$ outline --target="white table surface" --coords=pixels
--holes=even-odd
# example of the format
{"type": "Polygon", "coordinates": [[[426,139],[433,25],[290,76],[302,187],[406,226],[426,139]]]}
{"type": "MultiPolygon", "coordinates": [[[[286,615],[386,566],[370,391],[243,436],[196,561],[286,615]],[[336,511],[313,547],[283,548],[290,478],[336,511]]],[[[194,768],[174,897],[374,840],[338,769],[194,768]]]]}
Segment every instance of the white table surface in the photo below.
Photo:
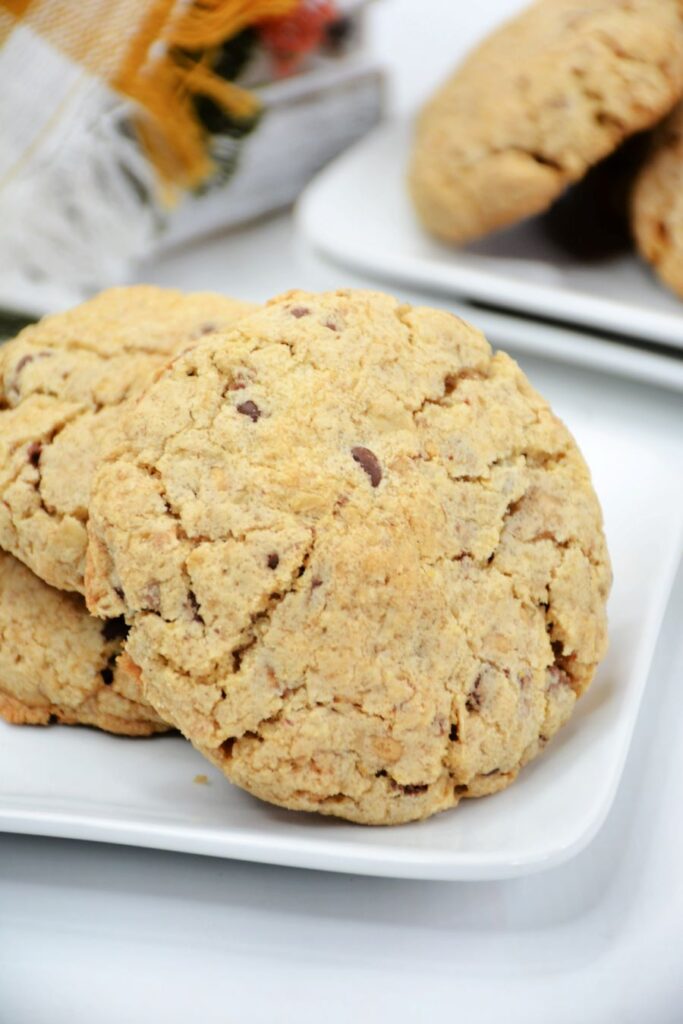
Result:
{"type": "MultiPolygon", "coordinates": [[[[421,883],[331,875],[102,845],[0,835],[0,1024],[97,1024],[279,1022],[431,1022],[443,1018],[475,1024],[546,1024],[679,1024],[683,1019],[683,721],[680,695],[683,677],[683,572],[679,572],[622,785],[606,825],[586,851],[561,868],[529,878],[496,883],[421,883]]],[[[294,285],[321,289],[360,281],[315,259],[294,240],[289,217],[281,217],[166,258],[141,270],[140,279],[190,288],[215,288],[257,300],[294,285]]],[[[683,402],[679,395],[537,359],[520,358],[536,386],[560,406],[567,393],[585,403],[627,404],[649,429],[658,430],[674,456],[672,472],[683,467],[683,402]]],[[[405,19],[418,5],[394,0],[376,12],[386,52],[405,54],[408,40],[422,46],[427,33],[411,30],[405,19]]],[[[518,5],[512,0],[482,0],[477,7],[481,22],[518,5]]],[[[399,79],[398,104],[415,96],[405,77],[399,79]]],[[[462,13],[464,39],[471,37],[473,14],[462,13]]],[[[436,72],[432,61],[425,63],[425,79],[436,72]]],[[[447,5],[430,0],[424,10],[447,5]]]]}

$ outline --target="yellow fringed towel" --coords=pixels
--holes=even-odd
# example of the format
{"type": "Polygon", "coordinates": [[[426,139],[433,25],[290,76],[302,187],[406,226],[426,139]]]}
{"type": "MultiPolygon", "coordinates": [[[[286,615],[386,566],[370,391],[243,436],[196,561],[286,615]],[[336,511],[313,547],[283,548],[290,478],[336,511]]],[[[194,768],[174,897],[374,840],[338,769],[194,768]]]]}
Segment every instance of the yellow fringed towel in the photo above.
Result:
{"type": "MultiPolygon", "coordinates": [[[[31,31],[75,65],[136,105],[135,124],[149,158],[166,184],[190,189],[211,175],[213,166],[207,150],[207,140],[194,108],[193,98],[203,94],[236,119],[254,117],[259,103],[250,92],[214,74],[204,54],[229,40],[249,26],[289,14],[300,5],[298,0],[147,0],[0,0],[0,46],[12,46],[11,34],[31,31]]],[[[33,69],[26,67],[24,75],[31,76],[33,69]]]]}
{"type": "Polygon", "coordinates": [[[381,105],[381,71],[363,50],[359,11],[366,0],[354,0],[353,14],[333,0],[0,0],[0,308],[32,316],[74,305],[103,287],[128,281],[137,264],[164,245],[176,244],[244,221],[291,202],[316,170],[378,121],[381,105]]]}

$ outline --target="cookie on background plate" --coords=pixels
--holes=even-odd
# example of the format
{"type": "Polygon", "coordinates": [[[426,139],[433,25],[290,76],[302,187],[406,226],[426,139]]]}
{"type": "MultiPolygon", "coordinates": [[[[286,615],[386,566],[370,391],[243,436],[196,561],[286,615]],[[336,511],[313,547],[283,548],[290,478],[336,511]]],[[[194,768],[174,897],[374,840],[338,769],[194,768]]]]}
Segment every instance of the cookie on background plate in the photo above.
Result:
{"type": "Polygon", "coordinates": [[[683,298],[683,105],[679,105],[654,134],[651,149],[636,180],[631,199],[631,226],[640,253],[669,288],[683,298]]]}
{"type": "Polygon", "coordinates": [[[45,725],[51,722],[91,725],[110,732],[133,736],[144,736],[170,729],[143,699],[137,674],[129,668],[130,662],[121,653],[126,630],[122,620],[99,621],[89,614],[81,596],[52,589],[11,555],[0,551],[0,716],[10,723],[45,725]]]}
{"type": "Polygon", "coordinates": [[[582,178],[589,168],[615,150],[628,136],[655,125],[683,95],[683,4],[678,0],[539,0],[485,39],[427,103],[418,120],[410,171],[410,188],[419,218],[432,233],[453,243],[464,243],[547,209],[566,187],[582,178]]]}
{"type": "Polygon", "coordinates": [[[132,625],[126,648],[140,670],[145,698],[233,781],[259,797],[283,806],[382,825],[417,819],[507,786],[569,716],[606,649],[605,605],[611,577],[598,503],[587,468],[571,436],[505,353],[494,354],[480,332],[447,312],[404,305],[378,292],[340,291],[325,294],[285,293],[223,335],[208,338],[174,363],[148,390],[127,420],[126,437],[96,473],[91,502],[86,580],[89,608],[101,617],[126,615],[132,625]]]}
{"type": "Polygon", "coordinates": [[[69,312],[48,316],[0,348],[0,547],[16,556],[44,580],[58,588],[82,592],[90,482],[95,463],[126,413],[126,401],[138,395],[167,361],[207,332],[224,328],[253,306],[209,293],[189,294],[148,286],[111,289],[69,312]]]}

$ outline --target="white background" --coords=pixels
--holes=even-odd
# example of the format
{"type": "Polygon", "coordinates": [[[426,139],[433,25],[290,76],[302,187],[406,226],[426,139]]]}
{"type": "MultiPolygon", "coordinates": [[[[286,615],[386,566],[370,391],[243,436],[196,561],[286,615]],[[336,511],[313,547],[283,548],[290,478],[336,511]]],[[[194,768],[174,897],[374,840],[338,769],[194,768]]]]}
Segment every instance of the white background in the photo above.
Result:
{"type": "MultiPolygon", "coordinates": [[[[130,849],[0,835],[0,1024],[239,1022],[436,1021],[574,1024],[679,1024],[683,1019],[683,714],[680,701],[683,682],[683,573],[679,573],[622,786],[606,825],[588,849],[564,867],[526,879],[496,883],[416,883],[321,874],[130,849]]],[[[144,269],[143,278],[189,287],[217,287],[258,299],[290,285],[323,287],[345,282],[345,275],[319,263],[294,243],[287,217],[175,255],[144,269]]],[[[521,5],[508,0],[450,1],[384,0],[373,16],[377,46],[396,72],[395,105],[410,110],[458,52],[499,15],[521,5]]],[[[563,391],[626,406],[651,427],[683,440],[683,406],[678,395],[526,360],[535,385],[551,394],[563,391]]]]}

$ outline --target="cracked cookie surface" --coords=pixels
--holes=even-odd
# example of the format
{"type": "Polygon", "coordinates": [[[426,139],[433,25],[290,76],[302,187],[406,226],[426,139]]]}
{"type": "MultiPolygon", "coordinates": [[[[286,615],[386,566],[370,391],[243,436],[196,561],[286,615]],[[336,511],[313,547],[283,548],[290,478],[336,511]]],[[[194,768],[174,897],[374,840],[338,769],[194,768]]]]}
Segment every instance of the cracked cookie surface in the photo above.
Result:
{"type": "Polygon", "coordinates": [[[380,293],[343,291],[328,294],[288,293],[224,333],[208,338],[168,369],[140,400],[120,446],[101,464],[93,487],[86,580],[89,608],[101,616],[126,615],[132,626],[126,648],[140,670],[146,698],[233,781],[261,798],[292,808],[379,824],[414,820],[507,785],[568,717],[606,648],[605,608],[610,572],[597,499],[575,441],[509,357],[492,351],[481,333],[447,312],[406,306],[380,293]]]}
{"type": "Polygon", "coordinates": [[[110,732],[134,736],[143,736],[165,731],[169,728],[143,699],[138,676],[122,651],[126,630],[122,620],[100,621],[89,615],[82,597],[52,589],[11,555],[0,551],[0,715],[10,723],[44,725],[53,722],[90,725],[110,732]]]}
{"type": "Polygon", "coordinates": [[[683,3],[679,0],[540,0],[485,39],[427,103],[418,119],[410,172],[410,187],[417,213],[429,231],[448,241],[464,243],[547,209],[567,186],[579,180],[591,166],[615,150],[625,138],[658,122],[683,94],[683,3]]]}
{"type": "Polygon", "coordinates": [[[124,414],[124,403],[135,398],[169,359],[206,332],[227,326],[253,306],[214,294],[189,294],[148,286],[111,289],[67,313],[48,316],[0,348],[0,547],[14,554],[40,577],[57,588],[82,592],[89,494],[92,474],[101,449],[109,443],[124,414]]]}
{"type": "Polygon", "coordinates": [[[654,134],[651,149],[636,179],[631,201],[631,226],[640,253],[669,288],[683,298],[683,104],[680,104],[654,134]]]}

